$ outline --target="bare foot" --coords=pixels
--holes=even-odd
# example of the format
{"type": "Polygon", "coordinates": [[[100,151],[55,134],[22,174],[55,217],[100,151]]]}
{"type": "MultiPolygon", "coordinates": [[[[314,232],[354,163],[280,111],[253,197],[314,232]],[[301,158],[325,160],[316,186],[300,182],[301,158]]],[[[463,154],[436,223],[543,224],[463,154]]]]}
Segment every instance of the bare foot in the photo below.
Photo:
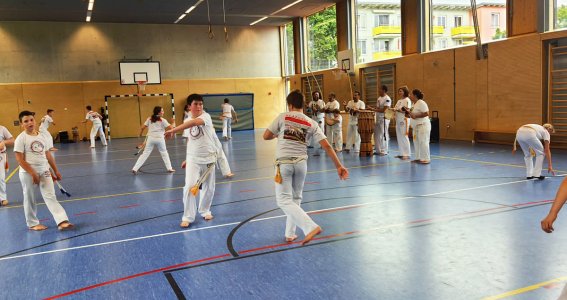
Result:
{"type": "Polygon", "coordinates": [[[228,174],[224,177],[227,178],[232,178],[235,174],[231,172],[231,173],[228,174]]]}
{"type": "Polygon", "coordinates": [[[135,175],[137,175],[138,172],[136,170],[132,170],[132,173],[135,175]]]}
{"type": "Polygon", "coordinates": [[[214,218],[212,214],[208,214],[203,217],[206,221],[212,220],[214,218]]]}
{"type": "Polygon", "coordinates": [[[186,168],[186,161],[183,161],[181,165],[181,168],[184,169],[186,168]]]}
{"type": "Polygon", "coordinates": [[[40,224],[36,225],[28,228],[31,230],[36,231],[42,231],[47,229],[48,227],[42,224],[40,224]]]}
{"type": "Polygon", "coordinates": [[[174,173],[175,171],[175,169],[169,169],[168,172],[170,173],[174,173]]]}
{"type": "Polygon", "coordinates": [[[190,222],[186,221],[182,221],[180,224],[180,227],[184,228],[188,228],[190,226],[190,222]]]}
{"type": "Polygon", "coordinates": [[[58,149],[54,147],[50,148],[49,151],[55,152],[53,151],[58,151],[58,149]]]}
{"type": "Polygon", "coordinates": [[[300,243],[303,245],[304,245],[310,242],[314,237],[322,232],[321,226],[320,228],[319,226],[317,227],[305,236],[304,240],[300,243]]]}
{"type": "Polygon", "coordinates": [[[58,229],[61,231],[72,229],[74,226],[73,224],[68,221],[64,221],[62,222],[58,225],[58,229]]]}
{"type": "Polygon", "coordinates": [[[0,202],[0,206],[7,206],[9,204],[8,200],[1,200],[0,202]]]}
{"type": "Polygon", "coordinates": [[[425,160],[421,160],[417,163],[424,164],[428,164],[431,162],[426,160],[425,160]]]}
{"type": "Polygon", "coordinates": [[[293,237],[286,237],[285,239],[287,243],[291,243],[296,240],[298,236],[296,235],[291,236],[293,237]]]}

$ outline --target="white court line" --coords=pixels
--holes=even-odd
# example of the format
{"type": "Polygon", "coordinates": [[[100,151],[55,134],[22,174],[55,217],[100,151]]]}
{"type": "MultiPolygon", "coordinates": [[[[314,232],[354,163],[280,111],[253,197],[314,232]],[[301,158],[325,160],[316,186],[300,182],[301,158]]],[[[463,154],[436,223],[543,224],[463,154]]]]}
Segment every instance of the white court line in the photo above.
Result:
{"type": "MultiPolygon", "coordinates": [[[[46,251],[0,258],[0,261],[10,260],[20,258],[29,257],[53,253],[89,248],[127,242],[165,236],[189,232],[225,227],[239,224],[242,222],[234,222],[222,224],[199,228],[176,231],[139,237],[119,240],[93,244],[46,251]]],[[[310,211],[306,213],[314,213],[340,209],[373,205],[409,199],[415,198],[419,198],[452,193],[485,188],[507,185],[529,181],[530,180],[521,180],[517,181],[480,186],[476,187],[453,190],[417,196],[403,197],[377,202],[370,202],[323,209],[310,211]]],[[[278,215],[280,216],[275,216],[252,220],[251,222],[256,222],[269,220],[283,217],[286,215],[278,215]]]]}

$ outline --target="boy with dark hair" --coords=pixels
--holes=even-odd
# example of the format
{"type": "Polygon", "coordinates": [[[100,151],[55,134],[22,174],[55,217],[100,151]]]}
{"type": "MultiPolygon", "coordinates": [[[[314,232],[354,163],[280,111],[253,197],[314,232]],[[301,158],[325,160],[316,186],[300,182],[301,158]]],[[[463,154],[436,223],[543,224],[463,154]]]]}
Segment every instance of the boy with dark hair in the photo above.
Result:
{"type": "Polygon", "coordinates": [[[24,131],[19,134],[15,141],[14,148],[16,159],[20,166],[19,176],[23,191],[24,200],[23,204],[26,222],[29,229],[36,231],[44,230],[48,228],[38,221],[34,185],[39,185],[40,191],[45,203],[55,220],[59,230],[66,230],[74,227],[68,220],[67,214],[56,198],[53,182],[53,179],[58,180],[62,179],[57,167],[54,159],[47,147],[47,142],[44,136],[40,134],[36,131],[36,124],[33,112],[27,111],[22,111],[19,115],[19,120],[24,131]],[[51,173],[50,166],[53,170],[54,174],[51,173]]]}
{"type": "Polygon", "coordinates": [[[304,96],[297,90],[289,94],[286,99],[289,111],[279,115],[265,131],[263,137],[266,141],[278,138],[276,152],[276,200],[279,207],[283,210],[287,217],[285,233],[286,242],[293,242],[297,237],[295,233],[297,225],[304,233],[305,237],[301,244],[306,244],[323,230],[319,227],[300,206],[305,179],[307,172],[307,142],[313,135],[313,141],[318,142],[334,162],[340,179],[348,179],[348,171],[342,164],[317,123],[303,113],[304,96]]]}
{"type": "Polygon", "coordinates": [[[214,169],[218,154],[218,150],[214,140],[215,130],[210,115],[203,110],[203,99],[201,95],[195,94],[191,94],[187,100],[190,107],[190,116],[184,123],[165,132],[166,137],[172,137],[175,133],[188,128],[189,132],[187,144],[185,185],[183,191],[183,195],[184,211],[180,225],[183,229],[189,227],[190,223],[194,222],[196,213],[196,197],[198,192],[197,188],[202,188],[198,210],[202,217],[206,220],[212,220],[213,216],[210,210],[215,190],[215,174],[214,169]]]}
{"type": "Polygon", "coordinates": [[[87,113],[85,119],[82,123],[86,123],[87,121],[88,120],[92,122],[92,126],[90,136],[91,148],[95,148],[95,138],[98,131],[99,135],[99,136],[103,145],[103,146],[107,146],[107,143],[104,131],[102,127],[102,119],[103,117],[98,113],[94,111],[92,111],[92,107],[89,105],[87,106],[86,107],[87,113]]]}

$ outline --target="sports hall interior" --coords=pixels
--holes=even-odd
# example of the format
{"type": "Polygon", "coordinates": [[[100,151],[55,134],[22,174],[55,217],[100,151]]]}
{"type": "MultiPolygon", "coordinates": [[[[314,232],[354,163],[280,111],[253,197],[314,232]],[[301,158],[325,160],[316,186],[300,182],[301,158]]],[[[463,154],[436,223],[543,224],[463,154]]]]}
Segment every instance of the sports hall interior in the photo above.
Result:
{"type": "MultiPolygon", "coordinates": [[[[106,96],[137,94],[137,85],[120,85],[118,62],[129,59],[148,59],[160,62],[161,84],[146,85],[146,94],[173,94],[176,123],[181,124],[188,94],[254,94],[253,130],[235,131],[233,141],[223,143],[236,177],[229,180],[218,177],[215,219],[182,232],[178,227],[183,169],[179,168],[185,149],[180,136],[167,142],[178,174],[162,174],[160,156],[152,156],[146,172],[133,177],[130,170],[140,125],[139,109],[149,112],[158,99],[145,105],[143,96],[126,106],[114,105],[109,148],[90,150],[87,142],[59,144],[55,156],[73,197],[57,196],[76,221],[77,229],[71,232],[29,233],[23,220],[21,188],[16,175],[8,182],[9,206],[0,208],[0,299],[74,298],[119,299],[180,299],[206,297],[217,299],[557,299],[567,279],[567,260],[560,254],[567,244],[567,217],[556,221],[557,232],[547,236],[539,227],[563,178],[549,178],[541,182],[525,181],[522,155],[510,155],[516,129],[525,124],[555,123],[551,146],[558,176],[567,174],[567,108],[561,104],[567,102],[567,64],[562,61],[567,53],[567,31],[557,27],[558,0],[453,1],[469,7],[491,2],[500,8],[505,38],[433,50],[436,25],[432,11],[436,5],[451,7],[451,0],[269,0],[216,0],[122,1],[96,0],[92,11],[88,11],[88,0],[29,1],[1,0],[0,5],[0,121],[14,136],[21,132],[17,113],[26,109],[41,115],[48,109],[56,110],[56,124],[50,129],[55,139],[58,132],[78,130],[79,141],[89,136],[91,123],[82,124],[87,104],[104,112],[106,96]],[[306,246],[282,244],[283,223],[273,197],[273,155],[276,144],[262,141],[262,133],[286,107],[286,94],[297,89],[308,96],[317,85],[325,99],[333,91],[340,102],[350,100],[352,91],[361,91],[363,101],[374,104],[381,76],[388,77],[389,95],[395,103],[397,87],[422,89],[430,111],[438,111],[440,143],[431,144],[432,162],[427,166],[416,166],[388,157],[360,157],[342,152],[339,156],[351,173],[349,181],[338,181],[329,157],[310,158],[304,207],[323,223],[324,235],[306,246]],[[400,53],[395,57],[360,62],[357,23],[362,4],[387,4],[399,10],[397,29],[400,53]],[[339,62],[329,68],[314,70],[309,62],[308,17],[327,9],[336,9],[336,52],[353,51],[348,70],[339,62]],[[291,39],[285,30],[293,25],[291,39]],[[178,19],[192,5],[195,9],[178,19]]],[[[17,164],[10,151],[10,172],[17,164]]],[[[391,147],[395,152],[397,139],[392,134],[391,147]]]]}

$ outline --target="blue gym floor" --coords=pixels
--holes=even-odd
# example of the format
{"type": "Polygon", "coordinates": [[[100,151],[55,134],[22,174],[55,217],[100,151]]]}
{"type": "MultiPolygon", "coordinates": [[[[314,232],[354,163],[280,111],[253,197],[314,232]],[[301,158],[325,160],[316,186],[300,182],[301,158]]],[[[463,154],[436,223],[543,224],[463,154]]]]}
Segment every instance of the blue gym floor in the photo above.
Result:
{"type": "MultiPolygon", "coordinates": [[[[88,143],[57,145],[56,159],[63,178],[62,184],[73,196],[69,198],[57,193],[76,229],[60,233],[43,203],[38,208],[39,217],[50,229],[40,232],[29,231],[25,225],[20,184],[17,174],[8,181],[9,206],[0,208],[0,299],[78,298],[83,299],[208,299],[485,299],[556,299],[567,280],[567,262],[561,252],[567,248],[567,218],[563,213],[555,224],[556,232],[550,235],[540,230],[540,220],[545,217],[563,176],[539,181],[526,181],[522,154],[511,155],[511,146],[447,142],[431,144],[432,160],[431,165],[419,165],[397,159],[395,138],[391,142],[390,156],[361,158],[351,152],[338,154],[350,171],[350,180],[340,182],[332,163],[325,154],[309,157],[303,207],[323,229],[323,233],[306,246],[284,243],[284,219],[274,200],[273,163],[276,141],[262,141],[262,130],[235,133],[231,141],[223,143],[235,177],[224,180],[218,170],[212,222],[199,218],[187,231],[180,228],[184,171],[179,166],[186,154],[182,138],[168,140],[168,149],[177,173],[168,175],[156,149],[136,177],[129,172],[137,159],[134,148],[140,139],[114,139],[104,149],[98,141],[96,150],[91,150],[88,143]]],[[[553,150],[554,167],[567,175],[567,151],[553,150]]],[[[14,155],[10,153],[10,166],[15,167],[14,155]]]]}

